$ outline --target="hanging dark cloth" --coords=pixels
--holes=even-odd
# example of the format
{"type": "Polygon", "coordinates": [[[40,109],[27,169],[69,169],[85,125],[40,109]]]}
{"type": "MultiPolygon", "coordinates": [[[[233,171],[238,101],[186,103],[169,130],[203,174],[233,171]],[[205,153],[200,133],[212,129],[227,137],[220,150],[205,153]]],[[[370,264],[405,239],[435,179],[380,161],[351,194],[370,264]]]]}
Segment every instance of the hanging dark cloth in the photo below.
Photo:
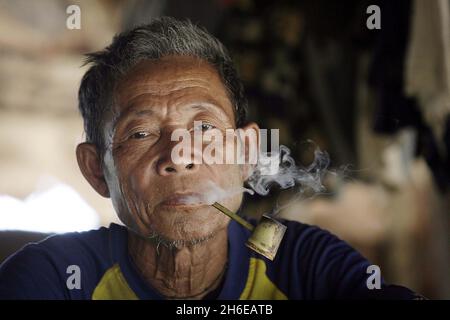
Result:
{"type": "Polygon", "coordinates": [[[376,133],[385,134],[394,134],[402,128],[411,127],[417,131],[417,155],[422,155],[425,159],[433,174],[436,183],[440,190],[444,192],[450,188],[450,116],[447,120],[447,127],[444,135],[446,151],[440,150],[435,136],[429,125],[425,123],[416,99],[405,96],[404,91],[405,58],[410,31],[410,25],[412,2],[408,0],[399,0],[397,1],[378,1],[381,10],[381,30],[379,30],[375,44],[374,54],[369,77],[369,83],[374,89],[377,101],[374,116],[373,128],[376,133]]]}

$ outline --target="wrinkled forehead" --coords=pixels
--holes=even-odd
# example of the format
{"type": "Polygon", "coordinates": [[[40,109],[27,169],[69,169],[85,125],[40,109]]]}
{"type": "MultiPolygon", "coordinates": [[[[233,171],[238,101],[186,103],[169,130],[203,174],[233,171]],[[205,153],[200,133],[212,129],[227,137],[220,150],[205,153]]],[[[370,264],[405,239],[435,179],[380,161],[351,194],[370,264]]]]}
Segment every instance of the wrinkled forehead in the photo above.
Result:
{"type": "Polygon", "coordinates": [[[157,60],[144,60],[140,62],[129,71],[120,81],[115,91],[115,114],[120,114],[135,106],[136,102],[141,102],[146,100],[151,104],[152,100],[157,104],[163,102],[171,107],[169,102],[173,100],[191,102],[188,100],[196,100],[217,104],[230,119],[234,119],[234,110],[225,86],[222,81],[216,69],[206,61],[194,57],[186,56],[168,56],[157,60]]]}

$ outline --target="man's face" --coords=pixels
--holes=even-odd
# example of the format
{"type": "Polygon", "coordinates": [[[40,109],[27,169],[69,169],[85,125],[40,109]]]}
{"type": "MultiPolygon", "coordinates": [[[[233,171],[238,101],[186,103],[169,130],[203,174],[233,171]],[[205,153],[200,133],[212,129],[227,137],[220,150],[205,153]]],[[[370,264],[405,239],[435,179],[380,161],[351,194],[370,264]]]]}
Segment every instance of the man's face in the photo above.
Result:
{"type": "MultiPolygon", "coordinates": [[[[207,204],[186,204],[179,201],[185,194],[206,192],[210,187],[210,182],[225,190],[243,186],[241,166],[233,164],[175,164],[171,158],[172,149],[179,141],[171,141],[171,134],[176,129],[193,130],[194,121],[202,121],[205,130],[214,127],[224,132],[228,128],[235,128],[233,108],[223,84],[216,70],[206,62],[190,57],[171,56],[155,61],[143,61],[133,68],[119,84],[115,94],[115,117],[105,128],[105,136],[109,145],[105,155],[105,176],[114,207],[122,221],[129,227],[144,237],[154,232],[166,239],[190,241],[208,237],[227,226],[230,219],[207,204]]],[[[242,193],[220,201],[232,210],[238,209],[242,199],[242,193]]]]}

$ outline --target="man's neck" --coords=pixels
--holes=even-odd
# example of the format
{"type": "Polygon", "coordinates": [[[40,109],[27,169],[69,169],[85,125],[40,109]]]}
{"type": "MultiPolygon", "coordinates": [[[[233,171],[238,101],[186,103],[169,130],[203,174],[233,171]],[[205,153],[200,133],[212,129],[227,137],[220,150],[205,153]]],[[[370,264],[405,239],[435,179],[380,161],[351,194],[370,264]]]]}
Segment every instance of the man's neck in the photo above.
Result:
{"type": "Polygon", "coordinates": [[[174,299],[200,299],[218,287],[224,275],[226,267],[228,252],[228,240],[227,229],[225,228],[214,235],[208,240],[195,245],[178,248],[174,247],[170,248],[164,245],[159,245],[153,241],[143,238],[129,230],[128,234],[128,250],[142,277],[163,296],[174,299]]]}

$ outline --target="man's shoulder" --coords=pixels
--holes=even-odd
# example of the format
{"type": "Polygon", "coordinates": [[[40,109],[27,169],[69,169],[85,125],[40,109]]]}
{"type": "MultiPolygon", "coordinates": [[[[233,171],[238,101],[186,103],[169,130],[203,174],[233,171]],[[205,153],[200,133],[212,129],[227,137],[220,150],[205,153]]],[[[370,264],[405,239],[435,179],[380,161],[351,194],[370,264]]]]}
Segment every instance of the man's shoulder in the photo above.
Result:
{"type": "Polygon", "coordinates": [[[366,269],[370,263],[348,244],[328,231],[312,225],[290,220],[277,219],[287,227],[286,232],[274,261],[266,262],[268,276],[286,295],[294,299],[323,299],[344,296],[350,292],[347,288],[361,287],[367,274],[366,269]],[[344,283],[341,279],[349,279],[350,284],[344,283]]]}
{"type": "Polygon", "coordinates": [[[280,246],[280,257],[289,260],[294,260],[305,268],[314,267],[323,267],[338,260],[345,264],[346,260],[350,257],[352,261],[360,261],[365,265],[369,263],[363,256],[348,243],[329,231],[316,226],[296,221],[279,219],[287,228],[284,238],[280,246]]]}
{"type": "Polygon", "coordinates": [[[49,236],[44,240],[34,243],[30,243],[6,259],[0,266],[0,296],[6,297],[8,296],[20,298],[19,292],[14,292],[15,288],[20,288],[20,294],[25,293],[26,289],[35,290],[39,287],[49,286],[49,290],[57,292],[64,292],[65,279],[66,279],[70,270],[69,266],[78,266],[82,272],[94,278],[98,275],[102,275],[103,270],[111,265],[110,241],[111,235],[111,229],[120,227],[116,225],[108,228],[102,227],[96,230],[81,232],[74,232],[49,236]]]}
{"type": "Polygon", "coordinates": [[[17,259],[24,260],[33,259],[33,262],[40,258],[54,261],[61,260],[68,262],[85,258],[106,259],[110,254],[112,232],[123,229],[123,227],[113,224],[108,227],[103,227],[94,230],[79,232],[72,232],[61,234],[52,235],[38,242],[28,243],[21,249],[6,259],[2,266],[17,259]]]}
{"type": "Polygon", "coordinates": [[[11,257],[18,255],[22,255],[30,253],[39,253],[51,256],[59,255],[60,257],[71,255],[81,251],[96,252],[100,252],[107,246],[110,229],[109,227],[103,227],[94,230],[79,232],[72,232],[52,235],[38,242],[29,243],[11,257]]]}
{"type": "Polygon", "coordinates": [[[287,250],[297,250],[301,248],[305,249],[305,248],[309,247],[312,249],[317,249],[326,247],[333,244],[347,245],[344,241],[338,238],[337,236],[326,230],[314,225],[310,225],[302,222],[283,219],[278,220],[287,227],[283,243],[287,250]]]}
{"type": "Polygon", "coordinates": [[[277,254],[278,258],[273,261],[273,266],[277,269],[296,266],[298,272],[306,273],[313,272],[327,268],[332,264],[336,263],[344,267],[353,261],[357,261],[365,266],[368,262],[363,256],[346,242],[329,231],[316,226],[296,221],[279,219],[287,228],[279,249],[277,254]]]}

